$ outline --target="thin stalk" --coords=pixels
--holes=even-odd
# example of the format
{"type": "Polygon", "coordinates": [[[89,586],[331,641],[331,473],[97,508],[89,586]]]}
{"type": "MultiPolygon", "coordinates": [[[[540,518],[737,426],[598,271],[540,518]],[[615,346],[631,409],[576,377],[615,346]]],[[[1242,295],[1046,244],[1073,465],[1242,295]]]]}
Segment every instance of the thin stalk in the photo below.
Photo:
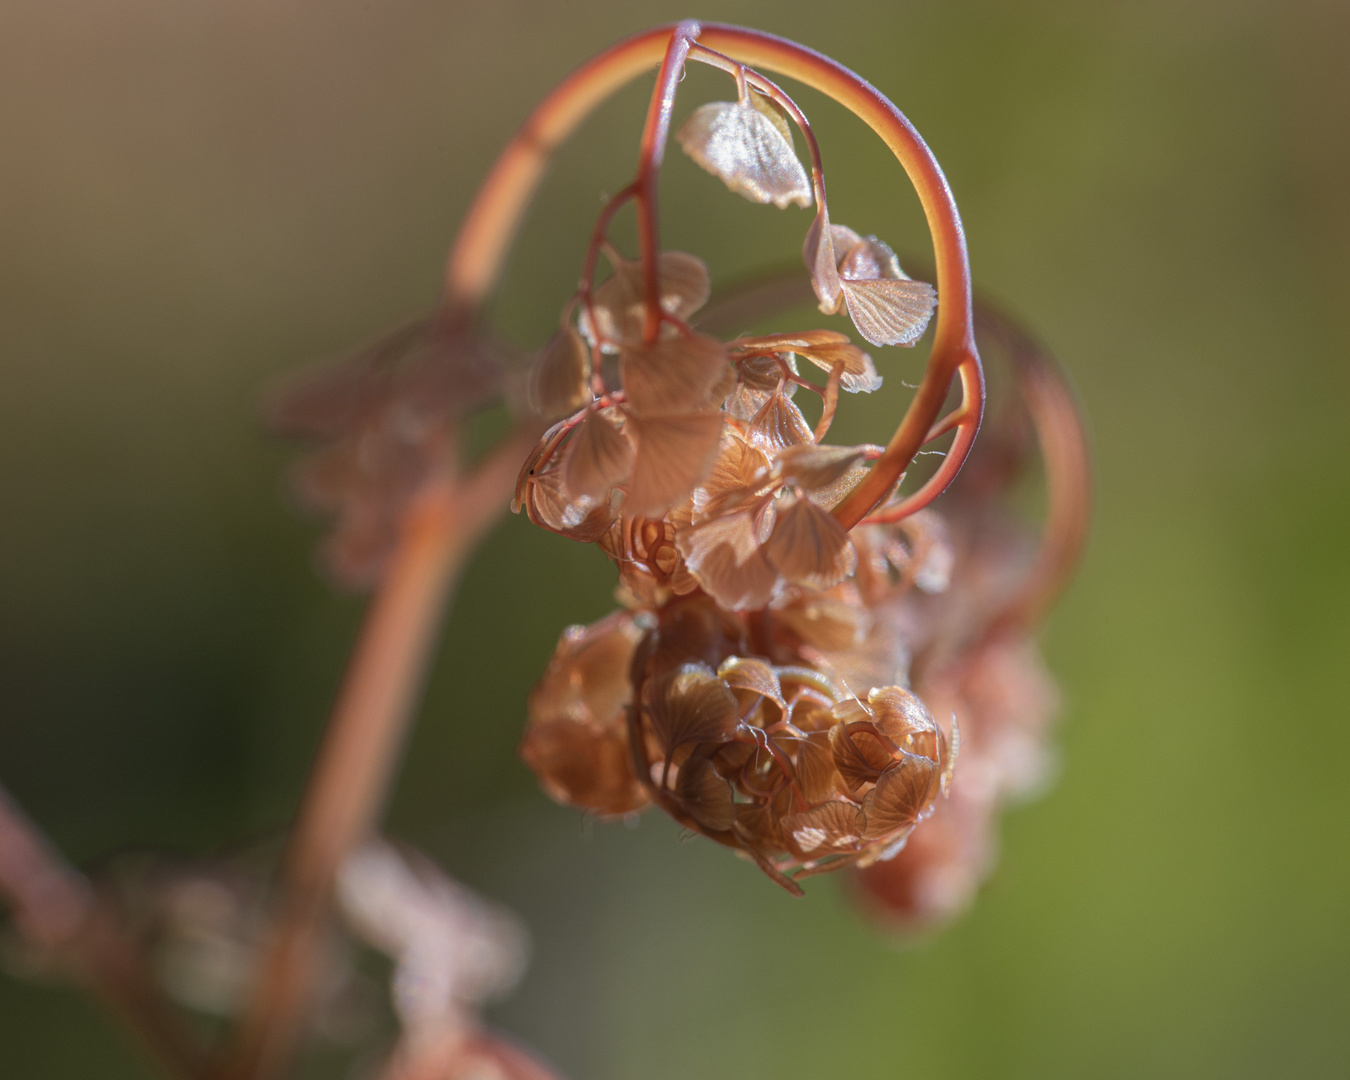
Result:
{"type": "Polygon", "coordinates": [[[659,273],[659,217],[657,207],[657,182],[666,147],[675,96],[691,43],[699,34],[699,23],[685,20],[674,29],[662,61],[641,137],[637,175],[634,184],[638,209],[639,246],[643,269],[646,294],[646,317],[643,339],[650,344],[658,338],[662,319],[659,273]]]}

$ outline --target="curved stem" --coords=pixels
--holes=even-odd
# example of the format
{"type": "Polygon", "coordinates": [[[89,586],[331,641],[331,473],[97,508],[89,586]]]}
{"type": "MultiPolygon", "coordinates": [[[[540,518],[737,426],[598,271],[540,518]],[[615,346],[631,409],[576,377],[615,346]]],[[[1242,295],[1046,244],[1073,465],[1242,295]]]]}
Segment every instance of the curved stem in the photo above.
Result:
{"type": "Polygon", "coordinates": [[[864,520],[869,523],[890,523],[897,522],[930,505],[951,483],[959,472],[974,443],[980,424],[984,394],[983,370],[977,359],[963,362],[958,368],[963,398],[962,403],[951,415],[925,434],[920,446],[955,426],[957,433],[940,466],[921,488],[896,503],[868,515],[864,520]]]}
{"type": "Polygon", "coordinates": [[[999,330],[1018,378],[1019,388],[1034,427],[1044,469],[1048,505],[1039,547],[1033,564],[1016,592],[1009,598],[983,634],[986,641],[1011,633],[1024,632],[1036,625],[1067,582],[1082,555],[1091,515],[1092,491],[1089,442],[1076,396],[1062,369],[1026,330],[1005,316],[999,316],[999,330]]]}
{"type": "MultiPolygon", "coordinates": [[[[921,386],[873,470],[834,512],[846,528],[858,523],[889,495],[940,413],[950,382],[960,367],[975,368],[979,363],[973,332],[970,276],[963,228],[949,185],[930,150],[907,119],[875,88],[842,65],[801,45],[757,31],[718,24],[704,24],[697,33],[700,44],[740,62],[788,76],[829,96],[855,113],[882,138],[905,170],[921,202],[934,244],[939,305],[932,349],[921,386]]],[[[688,31],[684,24],[646,32],[610,48],[579,69],[546,98],[507,147],[481,188],[457,237],[447,265],[445,307],[451,323],[470,323],[495,283],[522,214],[553,151],[602,99],[670,54],[673,36],[688,31]]],[[[967,378],[963,384],[979,386],[982,380],[967,378]]],[[[954,474],[960,463],[957,458],[949,471],[954,474]]]]}
{"type": "Polygon", "coordinates": [[[700,30],[698,22],[684,21],[675,28],[663,58],[641,137],[638,171],[633,185],[639,210],[639,243],[646,293],[645,341],[651,343],[657,339],[662,321],[659,272],[659,218],[657,208],[657,183],[669,134],[670,121],[676,92],[692,42],[698,37],[700,30]]]}

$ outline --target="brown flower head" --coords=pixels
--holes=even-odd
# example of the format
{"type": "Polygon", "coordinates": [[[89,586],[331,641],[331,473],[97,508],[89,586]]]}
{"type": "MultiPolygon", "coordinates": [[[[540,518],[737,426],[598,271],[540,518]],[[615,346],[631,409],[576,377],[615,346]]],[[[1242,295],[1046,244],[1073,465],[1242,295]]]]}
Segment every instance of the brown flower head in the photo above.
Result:
{"type": "MultiPolygon", "coordinates": [[[[821,312],[848,315],[862,338],[874,346],[915,345],[937,308],[934,287],[908,278],[889,245],[830,222],[818,145],[799,107],[758,73],[697,43],[698,28],[682,27],[673,38],[649,117],[637,177],[604,207],[584,261],[582,280],[533,375],[533,401],[554,423],[521,468],[514,505],[543,527],[600,548],[618,564],[622,613],[565,634],[532,701],[522,754],[550,796],[602,815],[625,814],[653,802],[686,827],[740,851],[792,892],[802,876],[840,867],[894,867],[913,833],[951,791],[961,734],[970,727],[975,772],[993,742],[955,656],[974,656],[966,632],[991,587],[985,569],[1002,557],[961,561],[971,535],[926,507],[953,478],[979,426],[984,386],[978,357],[960,334],[940,334],[923,385],[888,446],[828,444],[840,393],[874,393],[883,383],[871,356],[839,331],[823,329],[719,339],[692,322],[710,294],[710,275],[697,257],[659,250],[654,194],[679,67],[686,59],[708,62],[736,78],[738,99],[696,108],[676,138],[701,167],[753,202],[817,207],[802,253],[821,312]],[[920,447],[956,431],[949,458],[914,494],[895,493],[920,447]],[[638,213],[639,258],[618,252],[608,233],[613,214],[630,200],[638,213]],[[961,405],[941,416],[955,373],[961,378],[961,405]],[[793,125],[807,142],[810,175],[795,155],[793,125]],[[614,266],[609,277],[593,282],[601,254],[614,266]],[[802,410],[803,395],[819,395],[820,411],[802,410]]],[[[963,802],[939,834],[949,854],[984,820],[963,802]]],[[[946,221],[939,249],[961,234],[953,207],[925,207],[946,221]]],[[[968,323],[967,280],[958,275],[951,317],[968,323]]],[[[961,250],[943,266],[966,265],[961,250]]]]}

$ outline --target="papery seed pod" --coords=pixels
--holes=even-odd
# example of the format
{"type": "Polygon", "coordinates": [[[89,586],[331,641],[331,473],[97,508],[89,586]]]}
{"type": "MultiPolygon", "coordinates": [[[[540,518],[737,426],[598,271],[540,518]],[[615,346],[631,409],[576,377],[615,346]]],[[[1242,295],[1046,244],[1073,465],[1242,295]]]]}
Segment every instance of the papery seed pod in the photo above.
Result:
{"type": "Polygon", "coordinates": [[[725,381],[730,369],[725,347],[721,342],[706,335],[695,335],[663,338],[651,343],[634,342],[620,349],[620,379],[633,413],[645,417],[682,415],[696,411],[714,409],[720,406],[726,395],[715,397],[716,388],[725,381]]]}
{"type": "Polygon", "coordinates": [[[598,501],[605,500],[610,489],[628,477],[636,453],[630,440],[603,411],[590,411],[578,426],[569,442],[562,470],[562,489],[568,498],[587,498],[598,501]]]}
{"type": "Polygon", "coordinates": [[[637,444],[637,453],[624,504],[624,513],[635,516],[658,514],[689,497],[695,487],[708,473],[717,454],[723,425],[721,413],[630,419],[629,423],[637,444]]]}
{"type": "MultiPolygon", "coordinates": [[[[579,329],[588,341],[598,344],[604,352],[615,352],[621,344],[642,342],[646,322],[646,288],[641,262],[619,258],[616,262],[612,275],[596,287],[590,307],[583,306],[578,319],[579,329]]],[[[662,311],[681,320],[686,320],[706,303],[710,292],[710,278],[705,264],[695,256],[683,252],[665,251],[658,255],[659,297],[662,311]]]]}
{"type": "Polygon", "coordinates": [[[913,345],[925,330],[938,301],[933,286],[906,278],[889,247],[874,237],[861,237],[848,227],[831,225],[823,207],[808,231],[802,253],[823,313],[836,314],[845,308],[860,334],[873,345],[913,345]]]}
{"type": "Polygon", "coordinates": [[[769,352],[773,353],[782,352],[802,357],[828,373],[838,364],[842,367],[841,388],[852,393],[869,393],[881,388],[882,380],[877,373],[869,355],[850,343],[847,335],[827,330],[819,330],[800,333],[738,338],[729,344],[731,349],[751,353],[769,352]]]}
{"type": "Polygon", "coordinates": [[[647,802],[646,792],[632,771],[625,712],[633,694],[627,671],[641,632],[628,614],[618,613],[589,628],[574,627],[565,633],[529,703],[530,720],[520,747],[521,756],[536,774],[545,790],[556,800],[605,816],[619,816],[641,809],[647,802]]]}
{"type": "Polygon", "coordinates": [[[731,190],[755,202],[772,203],[782,209],[794,203],[804,208],[812,203],[811,181],[793,150],[790,129],[774,104],[762,95],[752,92],[738,102],[716,102],[703,105],[693,112],[676,136],[685,152],[705,170],[723,180],[731,190]]]}
{"type": "Polygon", "coordinates": [[[531,379],[531,402],[536,411],[547,420],[571,414],[590,401],[592,396],[590,392],[591,360],[589,347],[575,328],[568,326],[561,329],[547,345],[536,363],[531,379]]]}

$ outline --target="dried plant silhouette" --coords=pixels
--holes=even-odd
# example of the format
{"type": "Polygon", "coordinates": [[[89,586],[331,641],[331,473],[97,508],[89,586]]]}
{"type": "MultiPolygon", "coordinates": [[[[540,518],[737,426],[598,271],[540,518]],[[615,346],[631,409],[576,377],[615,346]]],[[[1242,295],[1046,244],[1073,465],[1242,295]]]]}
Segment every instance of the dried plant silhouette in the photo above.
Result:
{"type": "Polygon", "coordinates": [[[497,160],[454,241],[439,310],[342,361],[298,376],[270,405],[278,428],[313,444],[293,479],[304,502],[335,517],[323,558],[336,581],[375,592],[274,881],[235,860],[188,867],[150,860],[121,892],[67,867],[12,802],[0,800],[0,886],[29,952],[103,998],[173,1076],[246,1080],[284,1075],[305,1039],[340,1030],[361,979],[349,956],[359,942],[393,961],[389,998],[403,1033],[382,1067],[386,1078],[549,1077],[549,1069],[480,1023],[478,1003],[510,986],[523,966],[523,935],[511,918],[467,894],[420,856],[377,838],[377,824],[449,595],[469,552],[509,504],[544,529],[600,548],[618,567],[620,609],[594,625],[567,629],[532,695],[520,753],[551,797],[602,817],[626,817],[654,804],[686,828],[733,849],[794,895],[808,875],[848,868],[863,906],[889,925],[928,926],[964,908],[991,864],[997,812],[1044,777],[1054,689],[1034,646],[1037,624],[1076,561],[1089,515],[1087,450],[1073,397],[1053,360],[1014,322],[974,302],[961,220],[938,163],[907,120],[872,86],[825,56],[754,30],[688,22],[629,38],[581,67],[546,98],[497,160]],[[479,316],[550,154],[605,97],[657,66],[633,179],[604,205],[579,261],[580,283],[538,357],[522,362],[484,330],[479,316]],[[683,152],[735,194],[804,218],[802,271],[768,276],[718,296],[699,257],[661,249],[657,189],[682,72],[690,62],[724,71],[730,99],[697,105],[674,135],[683,152]],[[934,284],[912,279],[887,243],[830,220],[821,147],[803,110],[766,72],[821,91],[859,115],[891,149],[921,201],[935,254],[934,284]],[[925,374],[885,443],[827,443],[843,395],[878,392],[888,370],[884,347],[915,345],[934,323],[925,374]],[[465,420],[503,400],[514,430],[474,463],[461,450],[465,420]],[[727,338],[718,335],[813,300],[822,316],[820,329],[727,338]],[[1012,508],[1018,480],[1038,459],[1045,471],[1045,523],[1038,539],[1012,508]],[[977,342],[999,359],[991,419],[977,447],[986,391],[977,342]],[[637,250],[622,251],[610,227],[629,204],[637,219],[637,250]],[[180,1005],[227,1020],[224,1038],[209,1044],[180,1005]],[[936,469],[915,467],[928,445],[945,446],[936,469]],[[814,425],[799,405],[818,398],[814,425]]]}

